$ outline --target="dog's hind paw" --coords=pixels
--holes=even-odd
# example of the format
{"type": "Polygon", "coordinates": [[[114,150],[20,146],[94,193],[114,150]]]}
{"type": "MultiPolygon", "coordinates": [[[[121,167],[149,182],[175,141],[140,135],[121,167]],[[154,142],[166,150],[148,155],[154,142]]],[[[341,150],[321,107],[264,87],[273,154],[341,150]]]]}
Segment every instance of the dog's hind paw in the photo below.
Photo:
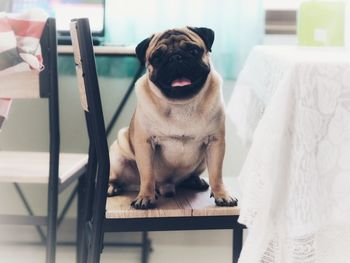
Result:
{"type": "Polygon", "coordinates": [[[166,183],[168,184],[163,184],[158,186],[157,190],[161,196],[163,196],[169,198],[174,197],[176,192],[175,185],[172,183],[166,183]]]}
{"type": "Polygon", "coordinates": [[[209,188],[209,184],[202,178],[196,175],[193,175],[191,176],[182,182],[180,186],[186,188],[199,191],[205,191],[209,188]]]}
{"type": "Polygon", "coordinates": [[[109,183],[108,189],[107,192],[107,196],[110,197],[114,196],[119,195],[124,191],[123,187],[119,184],[117,183],[109,183]]]}

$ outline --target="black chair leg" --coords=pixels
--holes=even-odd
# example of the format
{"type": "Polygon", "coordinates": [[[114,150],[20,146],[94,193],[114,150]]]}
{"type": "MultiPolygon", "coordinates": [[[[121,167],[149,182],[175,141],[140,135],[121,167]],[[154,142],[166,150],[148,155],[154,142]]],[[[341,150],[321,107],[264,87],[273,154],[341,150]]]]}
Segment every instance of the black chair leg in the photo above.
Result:
{"type": "Polygon", "coordinates": [[[98,235],[93,233],[92,235],[92,239],[90,247],[88,249],[88,263],[96,263],[100,262],[100,250],[101,246],[100,241],[99,242],[100,237],[96,238],[95,236],[98,235]]]}
{"type": "Polygon", "coordinates": [[[233,263],[237,263],[241,252],[243,240],[243,228],[241,227],[236,227],[233,231],[233,263]]]}
{"type": "Polygon", "coordinates": [[[145,231],[143,232],[142,233],[142,253],[141,262],[143,263],[147,263],[148,261],[149,253],[151,250],[150,239],[148,237],[148,233],[149,232],[145,231]]]}
{"type": "Polygon", "coordinates": [[[78,194],[77,221],[77,233],[76,242],[77,242],[76,246],[77,252],[76,250],[77,263],[82,263],[86,262],[84,256],[86,253],[86,245],[84,231],[85,220],[84,215],[84,202],[86,183],[86,175],[84,174],[79,178],[78,185],[78,194]]]}
{"type": "Polygon", "coordinates": [[[53,190],[49,188],[50,193],[49,191],[48,210],[48,220],[47,229],[46,250],[46,263],[55,263],[56,246],[56,242],[57,218],[58,202],[58,198],[57,191],[53,190]]]}

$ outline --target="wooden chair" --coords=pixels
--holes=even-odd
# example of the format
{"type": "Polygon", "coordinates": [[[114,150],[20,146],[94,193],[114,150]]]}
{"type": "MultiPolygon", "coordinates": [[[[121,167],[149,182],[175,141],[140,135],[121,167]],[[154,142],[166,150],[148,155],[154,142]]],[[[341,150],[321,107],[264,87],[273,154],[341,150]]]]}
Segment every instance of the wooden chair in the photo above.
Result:
{"type": "Polygon", "coordinates": [[[62,221],[64,215],[74,196],[75,190],[69,198],[69,202],[63,210],[61,215],[58,219],[58,197],[60,193],[86,172],[87,154],[74,154],[60,153],[59,112],[58,92],[56,27],[54,18],[49,18],[46,23],[44,31],[40,41],[41,45],[45,69],[38,74],[32,72],[18,73],[8,76],[7,81],[2,81],[0,87],[1,95],[10,98],[48,98],[49,126],[50,137],[49,148],[49,152],[24,152],[18,151],[14,152],[4,151],[0,151],[0,183],[13,183],[30,216],[12,215],[0,215],[0,224],[11,225],[35,225],[44,244],[46,243],[46,262],[51,263],[55,262],[57,224],[62,221]],[[42,184],[48,184],[48,197],[47,216],[35,216],[29,204],[20,187],[21,183],[42,184]],[[40,225],[47,225],[47,230],[46,236],[40,225]]]}
{"type": "MultiPolygon", "coordinates": [[[[156,231],[185,230],[234,229],[233,262],[237,262],[242,244],[243,226],[238,223],[239,207],[216,207],[213,200],[209,198],[209,192],[196,192],[185,190],[178,192],[175,198],[158,200],[156,209],[148,210],[135,210],[129,205],[137,193],[128,193],[124,195],[107,198],[107,192],[109,172],[110,167],[104,120],[100,96],[90,29],[88,19],[77,19],[71,21],[71,34],[82,104],[85,112],[90,143],[88,169],[85,185],[85,190],[83,222],[84,231],[80,230],[79,262],[85,262],[94,263],[99,262],[102,251],[104,232],[156,231]]],[[[144,257],[141,262],[146,262],[148,257],[144,257]]]]}

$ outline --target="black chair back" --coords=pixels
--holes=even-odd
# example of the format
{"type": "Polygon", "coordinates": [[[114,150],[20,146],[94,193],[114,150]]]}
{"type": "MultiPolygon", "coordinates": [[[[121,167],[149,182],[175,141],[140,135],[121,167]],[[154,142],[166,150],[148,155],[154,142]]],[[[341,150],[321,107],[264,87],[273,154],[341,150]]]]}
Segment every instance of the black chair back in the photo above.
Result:
{"type": "Polygon", "coordinates": [[[60,138],[59,113],[58,75],[57,62],[57,49],[56,26],[56,22],[54,18],[48,18],[40,41],[45,68],[40,74],[40,97],[48,98],[49,108],[49,124],[50,140],[49,144],[50,158],[48,192],[48,211],[52,211],[48,215],[48,228],[50,228],[47,235],[47,245],[46,262],[55,262],[56,234],[57,221],[58,201],[59,168],[60,138]]]}
{"type": "MultiPolygon", "coordinates": [[[[87,245],[93,247],[92,243],[98,243],[103,236],[102,231],[103,222],[105,217],[105,209],[107,194],[110,164],[109,159],[108,145],[106,135],[98,81],[96,69],[92,38],[88,19],[85,18],[72,20],[71,25],[71,35],[74,53],[74,57],[77,73],[81,103],[85,113],[90,145],[89,146],[88,177],[87,178],[86,195],[84,214],[84,222],[88,222],[86,226],[86,232],[87,236],[83,239],[91,241],[87,245]]],[[[88,246],[89,255],[88,262],[98,262],[100,254],[100,250],[92,251],[88,246]]]]}

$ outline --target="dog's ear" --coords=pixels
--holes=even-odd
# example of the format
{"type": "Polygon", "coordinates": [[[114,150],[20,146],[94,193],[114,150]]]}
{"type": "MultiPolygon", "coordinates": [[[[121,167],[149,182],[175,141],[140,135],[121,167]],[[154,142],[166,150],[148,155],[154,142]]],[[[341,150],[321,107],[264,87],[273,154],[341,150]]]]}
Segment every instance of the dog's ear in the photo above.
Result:
{"type": "Polygon", "coordinates": [[[136,47],[135,51],[138,58],[142,65],[145,65],[146,53],[148,47],[150,42],[153,37],[153,35],[150,37],[145,39],[139,43],[136,47]]]}
{"type": "Polygon", "coordinates": [[[204,42],[206,46],[207,50],[211,52],[211,48],[214,41],[214,37],[215,35],[213,30],[208,28],[202,27],[189,27],[187,28],[194,32],[201,37],[201,38],[204,42]]]}

